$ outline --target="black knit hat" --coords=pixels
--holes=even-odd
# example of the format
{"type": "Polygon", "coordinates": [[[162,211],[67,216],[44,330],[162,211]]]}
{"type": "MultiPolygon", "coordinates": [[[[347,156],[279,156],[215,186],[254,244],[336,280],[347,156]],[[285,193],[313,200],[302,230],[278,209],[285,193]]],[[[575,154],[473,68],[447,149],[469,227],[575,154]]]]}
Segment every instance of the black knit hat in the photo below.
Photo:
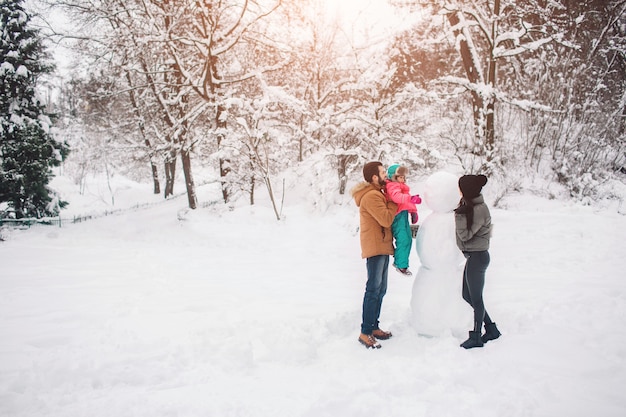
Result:
{"type": "Polygon", "coordinates": [[[464,198],[471,199],[479,196],[482,190],[482,187],[487,184],[488,178],[484,175],[465,175],[459,178],[458,184],[464,198]]]}
{"type": "Polygon", "coordinates": [[[369,162],[365,164],[363,170],[363,174],[365,181],[371,183],[373,179],[373,175],[379,175],[379,169],[378,167],[383,165],[382,163],[378,161],[373,161],[375,162],[369,162]]]}

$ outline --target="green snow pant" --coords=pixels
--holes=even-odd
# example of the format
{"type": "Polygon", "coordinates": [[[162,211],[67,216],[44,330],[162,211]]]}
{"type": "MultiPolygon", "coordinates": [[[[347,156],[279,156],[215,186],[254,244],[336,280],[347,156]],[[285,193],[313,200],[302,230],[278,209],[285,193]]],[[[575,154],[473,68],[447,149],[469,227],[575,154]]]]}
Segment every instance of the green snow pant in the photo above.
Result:
{"type": "Polygon", "coordinates": [[[396,215],[392,224],[392,232],[395,240],[394,261],[394,265],[398,268],[409,268],[409,256],[412,245],[412,235],[409,222],[409,213],[405,209],[396,215]]]}

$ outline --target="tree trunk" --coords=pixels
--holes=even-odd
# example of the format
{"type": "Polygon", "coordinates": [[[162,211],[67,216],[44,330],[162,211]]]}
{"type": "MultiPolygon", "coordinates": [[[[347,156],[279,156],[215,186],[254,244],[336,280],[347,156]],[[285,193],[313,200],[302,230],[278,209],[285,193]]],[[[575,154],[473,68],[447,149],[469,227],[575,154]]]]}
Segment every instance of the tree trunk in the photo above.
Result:
{"type": "Polygon", "coordinates": [[[186,149],[181,151],[181,158],[183,166],[183,170],[185,179],[186,188],[188,199],[189,208],[193,209],[197,209],[197,198],[195,190],[195,186],[192,173],[191,166],[190,152],[186,149]]]}
{"type": "Polygon", "coordinates": [[[169,157],[165,161],[165,179],[166,181],[164,197],[166,198],[173,195],[175,175],[176,165],[176,150],[171,150],[169,157]]]}
{"type": "Polygon", "coordinates": [[[154,188],[153,191],[154,194],[160,194],[160,185],[157,166],[153,161],[150,162],[151,166],[152,174],[154,188]]]}
{"type": "Polygon", "coordinates": [[[254,174],[252,174],[250,180],[250,199],[249,201],[251,206],[255,204],[255,194],[254,196],[255,190],[255,186],[256,178],[254,174]]]}
{"type": "Polygon", "coordinates": [[[157,167],[152,157],[153,152],[151,143],[146,133],[142,115],[137,99],[135,95],[134,86],[130,73],[127,70],[125,73],[128,84],[130,88],[129,95],[131,103],[133,107],[134,112],[136,116],[139,121],[139,128],[143,138],[144,138],[144,142],[149,151],[148,155],[149,155],[153,181],[154,187],[154,194],[160,194],[160,186],[157,167]]]}
{"type": "MultiPolygon", "coordinates": [[[[622,106],[622,117],[620,118],[618,134],[623,135],[626,130],[626,104],[623,108],[622,106]]],[[[624,93],[625,97],[626,95],[626,90],[624,93]]]]}
{"type": "Polygon", "coordinates": [[[348,177],[347,173],[349,164],[355,160],[357,156],[351,155],[339,155],[337,162],[337,170],[339,181],[339,194],[344,196],[346,188],[348,177]]]}
{"type": "MultiPolygon", "coordinates": [[[[227,126],[225,114],[226,110],[220,102],[222,96],[220,83],[221,77],[218,68],[218,56],[209,55],[205,64],[208,66],[207,75],[204,82],[211,94],[211,99],[216,106],[215,123],[217,134],[217,147],[219,153],[223,140],[226,138],[224,133],[227,126]]],[[[227,158],[219,157],[219,171],[221,182],[222,192],[222,196],[225,203],[229,202],[230,192],[230,188],[225,180],[226,175],[230,172],[230,162],[227,158]]],[[[210,3],[209,9],[213,6],[210,3]]]]}
{"type": "MultiPolygon", "coordinates": [[[[490,161],[494,156],[492,151],[494,150],[495,146],[495,98],[491,96],[487,98],[486,129],[485,136],[487,151],[487,160],[490,161]]],[[[494,89],[496,85],[496,61],[494,55],[494,49],[491,47],[489,58],[488,76],[487,83],[489,85],[494,89]]],[[[492,31],[491,38],[495,40],[498,33],[498,21],[500,13],[500,0],[495,0],[494,5],[494,15],[495,17],[492,26],[492,31]]]]}
{"type": "Polygon", "coordinates": [[[150,151],[149,153],[149,157],[152,175],[153,183],[153,194],[160,194],[160,183],[159,179],[157,166],[153,159],[152,152],[152,146],[149,140],[146,136],[143,126],[140,127],[143,136],[144,135],[145,140],[145,144],[150,151]]]}
{"type": "MultiPolygon", "coordinates": [[[[455,36],[460,37],[459,46],[463,65],[469,82],[473,84],[479,84],[483,82],[481,75],[481,69],[477,67],[475,58],[472,54],[472,50],[467,42],[471,40],[468,31],[464,28],[454,30],[455,36]]],[[[471,90],[472,102],[472,106],[475,130],[475,136],[479,143],[483,142],[484,110],[484,101],[482,96],[474,89],[471,90]]],[[[448,19],[453,28],[461,22],[459,15],[463,12],[459,11],[448,15],[448,19]]]]}
{"type": "MultiPolygon", "coordinates": [[[[230,193],[230,186],[226,183],[225,178],[230,171],[230,160],[226,158],[220,156],[219,161],[219,168],[222,187],[222,194],[224,202],[226,203],[229,201],[230,193]]],[[[217,139],[218,151],[225,137],[223,133],[226,127],[226,123],[223,119],[224,107],[218,104],[216,115],[216,126],[218,130],[217,139]]]]}
{"type": "MultiPolygon", "coordinates": [[[[492,159],[495,142],[494,134],[495,130],[495,116],[494,97],[491,95],[485,97],[479,93],[476,89],[471,89],[473,117],[474,121],[474,131],[476,142],[484,147],[483,151],[487,160],[492,159]]],[[[469,82],[475,85],[488,85],[495,88],[496,74],[496,64],[492,50],[490,56],[487,81],[485,80],[481,69],[479,65],[480,61],[479,57],[475,56],[475,49],[472,43],[471,35],[466,28],[462,27],[454,30],[455,36],[460,37],[459,46],[464,69],[469,82]]],[[[458,25],[461,21],[462,12],[459,11],[448,15],[448,20],[453,27],[458,25]]],[[[495,1],[494,9],[499,15],[499,0],[495,1]]],[[[497,20],[492,28],[494,36],[497,29],[497,20]]]]}
{"type": "MultiPolygon", "coordinates": [[[[298,140],[298,162],[303,162],[303,155],[304,153],[303,148],[304,144],[305,136],[304,134],[301,134],[298,140]]],[[[304,117],[303,115],[300,119],[300,125],[299,123],[300,132],[304,132],[304,117]]]]}
{"type": "MultiPolygon", "coordinates": [[[[268,190],[272,204],[275,214],[277,220],[281,220],[281,214],[278,209],[273,190],[271,182],[269,175],[264,176],[264,181],[268,190]]],[[[283,192],[284,194],[284,190],[283,188],[283,192]]]]}

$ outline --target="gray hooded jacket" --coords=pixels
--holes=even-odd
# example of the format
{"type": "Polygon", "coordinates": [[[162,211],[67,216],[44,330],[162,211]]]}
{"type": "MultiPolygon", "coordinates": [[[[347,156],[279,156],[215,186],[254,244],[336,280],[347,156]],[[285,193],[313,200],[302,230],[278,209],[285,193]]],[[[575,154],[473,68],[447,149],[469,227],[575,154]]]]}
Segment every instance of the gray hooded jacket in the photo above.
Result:
{"type": "Polygon", "coordinates": [[[455,214],[456,232],[456,240],[458,248],[462,251],[469,252],[485,251],[489,249],[490,241],[492,230],[491,216],[488,208],[484,202],[484,196],[480,195],[472,200],[474,204],[474,210],[473,223],[470,231],[467,228],[467,223],[465,214],[455,214]]]}

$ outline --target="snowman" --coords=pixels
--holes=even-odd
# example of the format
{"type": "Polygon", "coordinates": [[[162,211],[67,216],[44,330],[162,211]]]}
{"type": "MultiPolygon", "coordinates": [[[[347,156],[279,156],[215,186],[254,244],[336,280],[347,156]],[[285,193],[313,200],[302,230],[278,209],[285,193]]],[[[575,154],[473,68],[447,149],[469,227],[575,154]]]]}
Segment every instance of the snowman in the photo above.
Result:
{"type": "Polygon", "coordinates": [[[456,245],[455,224],[453,210],[457,207],[460,197],[457,177],[447,172],[438,172],[429,177],[426,182],[423,194],[425,203],[432,211],[419,227],[416,237],[416,250],[421,263],[413,285],[411,303],[412,324],[420,335],[433,336],[451,335],[460,337],[465,334],[469,323],[467,319],[472,317],[471,310],[462,297],[462,280],[464,257],[456,245]]]}

